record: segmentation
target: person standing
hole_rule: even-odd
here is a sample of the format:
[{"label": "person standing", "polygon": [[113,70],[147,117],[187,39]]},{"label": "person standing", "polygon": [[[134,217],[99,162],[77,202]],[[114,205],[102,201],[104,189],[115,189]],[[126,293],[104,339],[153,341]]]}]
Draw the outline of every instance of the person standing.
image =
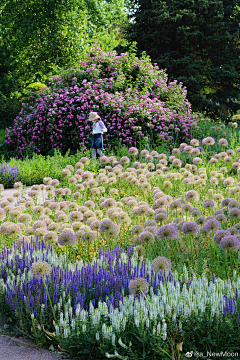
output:
[{"label": "person standing", "polygon": [[103,146],[103,133],[107,132],[107,129],[104,124],[99,115],[95,112],[91,112],[89,115],[89,121],[92,121],[93,123],[93,130],[92,135],[93,133],[92,142],[92,147],[91,145],[92,151],[92,159],[96,159],[96,153],[98,153],[102,158],[103,154],[102,152]]}]

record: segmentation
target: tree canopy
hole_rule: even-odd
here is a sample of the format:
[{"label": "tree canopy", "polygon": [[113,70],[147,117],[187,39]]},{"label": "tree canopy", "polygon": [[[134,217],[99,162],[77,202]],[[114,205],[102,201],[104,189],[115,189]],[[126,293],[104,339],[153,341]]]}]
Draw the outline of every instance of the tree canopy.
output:
[{"label": "tree canopy", "polygon": [[143,51],[147,52],[153,62],[157,62],[160,68],[165,68],[171,80],[176,79],[184,84],[187,88],[189,100],[195,110],[216,114],[221,110],[227,115],[229,110],[236,111],[238,106],[234,100],[239,97],[240,71],[240,40],[239,35],[240,11],[238,0],[195,0],[185,0],[181,1],[171,0],[167,2],[160,0],[132,0],[136,10],[128,16],[134,21],[129,22],[126,29],[128,41],[138,41],[138,56]]}]

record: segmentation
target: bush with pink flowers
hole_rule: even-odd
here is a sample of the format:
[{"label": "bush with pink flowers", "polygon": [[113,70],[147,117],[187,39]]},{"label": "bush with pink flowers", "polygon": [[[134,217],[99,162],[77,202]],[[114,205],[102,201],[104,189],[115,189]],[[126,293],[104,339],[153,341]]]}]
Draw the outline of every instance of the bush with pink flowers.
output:
[{"label": "bush with pink flowers", "polygon": [[[129,146],[138,146],[140,138],[151,134],[154,143],[168,141],[172,144],[191,136],[191,129],[195,124],[195,119],[191,112],[191,106],[186,97],[187,89],[175,81],[169,83],[167,74],[156,66],[151,64],[151,60],[144,54],[141,59],[135,57],[134,44],[129,53],[123,53],[118,56],[115,51],[105,53],[98,47],[93,48],[85,60],[76,68],[72,68],[65,71],[60,75],[52,78],[48,85],[48,91],[29,95],[27,102],[23,103],[20,113],[14,121],[13,127],[7,129],[8,133],[5,142],[9,151],[16,156],[23,156],[31,152],[40,153],[45,156],[55,148],[64,153],[70,148],[73,152],[83,145],[88,149],[91,147],[91,125],[88,121],[89,112],[96,111],[100,115],[108,130],[104,137],[105,146],[114,146],[118,144]],[[136,130],[141,130],[138,136]]]}]

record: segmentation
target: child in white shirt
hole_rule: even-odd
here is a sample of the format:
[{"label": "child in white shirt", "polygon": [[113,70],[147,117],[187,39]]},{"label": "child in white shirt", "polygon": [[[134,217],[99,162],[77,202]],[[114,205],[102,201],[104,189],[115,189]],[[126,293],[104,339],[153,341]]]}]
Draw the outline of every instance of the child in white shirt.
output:
[{"label": "child in white shirt", "polygon": [[103,138],[102,134],[106,132],[107,132],[107,130],[99,115],[95,112],[91,112],[89,115],[89,121],[92,121],[93,123],[93,130],[92,135],[93,133],[92,143],[92,147],[91,145],[92,151],[92,159],[96,159],[96,151],[102,158],[103,154],[101,150],[103,149]]}]

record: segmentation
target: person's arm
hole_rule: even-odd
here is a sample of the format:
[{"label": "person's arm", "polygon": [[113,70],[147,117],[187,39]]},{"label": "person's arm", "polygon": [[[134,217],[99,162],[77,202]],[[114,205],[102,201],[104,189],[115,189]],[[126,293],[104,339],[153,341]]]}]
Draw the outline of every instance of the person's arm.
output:
[{"label": "person's arm", "polygon": [[102,121],[99,121],[99,125],[101,129],[101,131],[102,133],[107,132],[107,129]]}]

